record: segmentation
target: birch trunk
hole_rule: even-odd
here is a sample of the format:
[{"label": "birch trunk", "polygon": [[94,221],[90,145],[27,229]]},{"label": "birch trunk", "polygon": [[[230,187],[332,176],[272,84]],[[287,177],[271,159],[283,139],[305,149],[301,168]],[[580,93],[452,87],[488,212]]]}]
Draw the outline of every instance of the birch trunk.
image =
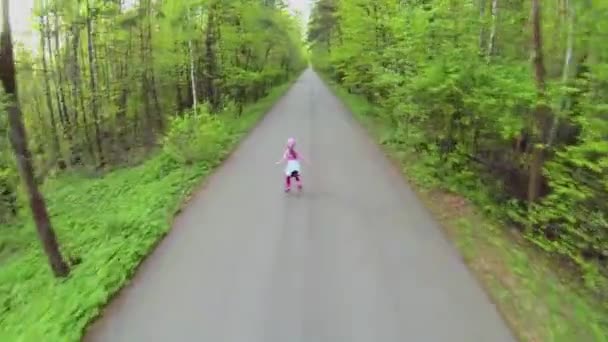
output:
[{"label": "birch trunk", "polygon": [[[571,5],[569,0],[564,0],[568,18],[568,26],[567,47],[564,56],[564,60],[562,72],[562,84],[564,85],[568,84],[573,57],[574,43],[575,7]],[[547,144],[548,148],[552,146],[554,142],[559,124],[559,116],[554,114],[553,120],[551,124],[549,138]],[[569,97],[565,94],[562,98],[560,111],[567,110],[570,105]]]},{"label": "birch trunk", "polygon": [[489,41],[488,46],[488,56],[491,57],[495,55],[496,53],[496,40],[497,28],[498,10],[499,12],[498,5],[498,0],[492,0],[491,15],[492,13],[492,24]]}]

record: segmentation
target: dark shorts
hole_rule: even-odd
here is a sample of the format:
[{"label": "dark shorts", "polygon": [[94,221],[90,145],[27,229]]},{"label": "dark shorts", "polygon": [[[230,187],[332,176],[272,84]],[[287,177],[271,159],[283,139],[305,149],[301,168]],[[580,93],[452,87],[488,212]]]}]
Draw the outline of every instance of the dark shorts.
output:
[{"label": "dark shorts", "polygon": [[291,172],[290,177],[297,178],[295,179],[299,178],[299,172],[297,171],[292,171],[292,174]]}]

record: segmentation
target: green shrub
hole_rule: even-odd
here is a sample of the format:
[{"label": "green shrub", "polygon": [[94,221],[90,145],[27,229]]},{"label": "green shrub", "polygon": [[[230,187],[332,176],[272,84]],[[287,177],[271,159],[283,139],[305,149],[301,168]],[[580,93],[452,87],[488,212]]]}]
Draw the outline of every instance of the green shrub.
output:
[{"label": "green shrub", "polygon": [[216,116],[210,114],[205,110],[206,106],[201,106],[197,112],[190,112],[184,115],[173,118],[168,131],[164,139],[164,151],[176,161],[185,164],[192,164],[204,160],[212,160],[216,158],[224,145],[230,140],[230,130],[224,122]]},{"label": "green shrub", "polygon": [[13,168],[0,168],[0,222],[8,222],[14,218],[19,208],[18,197],[18,190],[17,185],[20,183],[16,173]]}]

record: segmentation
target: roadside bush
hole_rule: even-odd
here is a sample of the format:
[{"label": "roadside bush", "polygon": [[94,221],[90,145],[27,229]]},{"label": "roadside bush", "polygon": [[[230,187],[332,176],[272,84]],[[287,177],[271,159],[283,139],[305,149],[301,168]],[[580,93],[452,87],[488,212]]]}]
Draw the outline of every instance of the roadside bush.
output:
[{"label": "roadside bush", "polygon": [[206,106],[202,106],[195,112],[189,112],[182,116],[174,117],[171,122],[167,133],[164,139],[164,149],[167,154],[176,161],[185,164],[192,164],[204,160],[213,160],[231,138],[229,127],[221,119],[216,116],[212,115],[206,110]]}]

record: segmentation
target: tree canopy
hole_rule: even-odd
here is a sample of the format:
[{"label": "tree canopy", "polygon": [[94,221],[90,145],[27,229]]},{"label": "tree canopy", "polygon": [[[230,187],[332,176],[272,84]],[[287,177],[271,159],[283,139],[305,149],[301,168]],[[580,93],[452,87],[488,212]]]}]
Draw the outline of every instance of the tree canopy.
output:
[{"label": "tree canopy", "polygon": [[[116,1],[81,0],[36,0],[33,16],[40,41],[34,52],[22,47],[16,51],[18,85],[24,117],[39,181],[51,174],[68,169],[83,169],[102,170],[129,163],[154,149],[171,118],[196,105],[206,105],[211,112],[218,113],[230,106],[241,112],[243,105],[264,97],[273,86],[285,80],[305,65],[301,43],[301,29],[281,1],[250,0]],[[0,217],[9,221],[19,209],[16,173],[7,143],[0,146]],[[5,121],[0,126],[6,132]]]}]

